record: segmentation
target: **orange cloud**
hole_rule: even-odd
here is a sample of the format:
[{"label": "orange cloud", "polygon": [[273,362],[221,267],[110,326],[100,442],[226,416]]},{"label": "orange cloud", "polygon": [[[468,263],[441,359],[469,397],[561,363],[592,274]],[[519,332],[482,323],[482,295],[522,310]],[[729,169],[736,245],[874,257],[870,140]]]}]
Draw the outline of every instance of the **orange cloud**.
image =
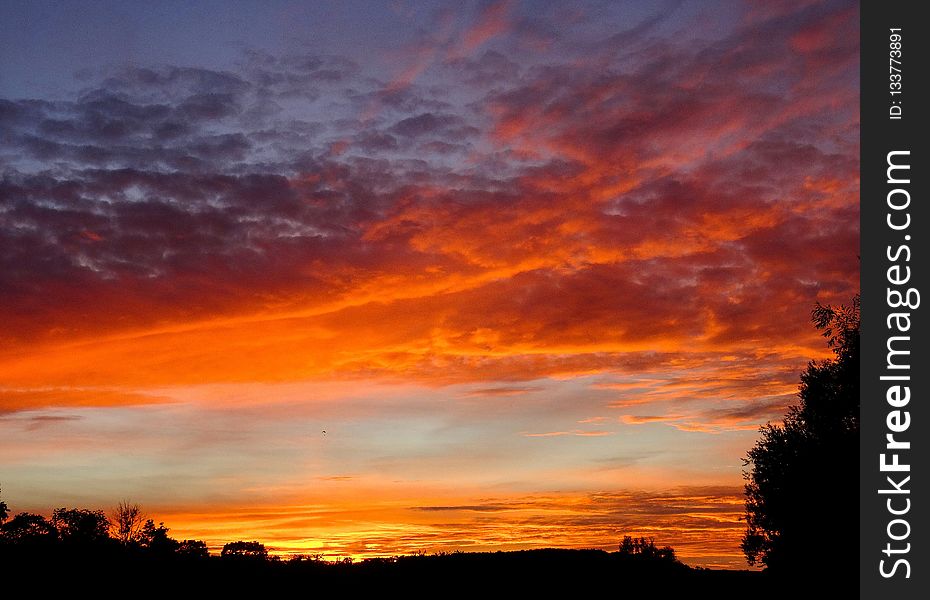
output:
[{"label": "orange cloud", "polygon": [[508,26],[507,17],[513,3],[508,0],[499,0],[488,5],[482,12],[477,22],[462,35],[462,50],[466,53],[470,53],[490,39],[506,31]]},{"label": "orange cloud", "polygon": [[160,395],[125,391],[120,389],[92,388],[52,388],[6,389],[0,388],[0,414],[54,407],[112,407],[145,405],[172,402],[169,398]]}]

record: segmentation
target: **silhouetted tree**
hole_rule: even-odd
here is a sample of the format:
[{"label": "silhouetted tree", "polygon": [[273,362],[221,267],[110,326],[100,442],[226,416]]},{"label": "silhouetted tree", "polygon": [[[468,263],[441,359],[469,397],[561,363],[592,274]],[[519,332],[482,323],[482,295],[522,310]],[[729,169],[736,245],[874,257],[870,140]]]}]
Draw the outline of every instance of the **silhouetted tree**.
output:
[{"label": "silhouetted tree", "polygon": [[138,542],[138,538],[145,524],[145,518],[140,505],[126,501],[120,501],[113,513],[113,525],[115,538],[124,544],[128,544]]},{"label": "silhouetted tree", "polygon": [[198,540],[184,540],[180,541],[176,550],[176,554],[182,557],[196,559],[205,558],[209,558],[209,552],[205,542]]},{"label": "silhouetted tree", "polygon": [[168,536],[169,529],[165,526],[163,522],[156,527],[152,519],[148,519],[143,526],[141,531],[137,537],[137,543],[151,554],[163,557],[169,555],[174,554],[181,544],[178,541]]},{"label": "silhouetted tree", "polygon": [[246,558],[264,560],[267,558],[267,551],[264,545],[256,541],[236,541],[225,544],[220,555],[225,558]]},{"label": "silhouetted tree", "polygon": [[103,511],[72,508],[73,509],[59,508],[53,512],[51,523],[55,528],[61,541],[71,544],[96,544],[106,542],[109,538],[108,532],[110,527],[110,522]]},{"label": "silhouetted tree", "polygon": [[9,515],[8,505],[0,499],[0,525],[2,525],[7,519]]},{"label": "silhouetted tree", "polygon": [[51,544],[58,540],[58,533],[54,525],[42,516],[24,512],[15,516],[0,527],[0,538],[3,542],[22,546]]},{"label": "silhouetted tree", "polygon": [[817,304],[810,315],[814,325],[821,330],[834,354],[834,359],[810,362],[802,375],[798,395],[800,403],[789,408],[782,425],[769,423],[761,428],[761,438],[746,456],[746,530],[741,547],[750,565],[761,564],[775,571],[819,569],[856,568],[858,557],[858,517],[859,347],[860,301],[858,293],[850,306],[833,307]]}]

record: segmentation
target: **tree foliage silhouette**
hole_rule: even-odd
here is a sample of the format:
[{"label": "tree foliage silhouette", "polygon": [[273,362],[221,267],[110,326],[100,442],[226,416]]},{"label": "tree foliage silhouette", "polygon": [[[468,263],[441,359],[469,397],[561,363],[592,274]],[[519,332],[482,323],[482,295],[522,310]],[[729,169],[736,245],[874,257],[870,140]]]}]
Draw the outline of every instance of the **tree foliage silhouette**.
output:
[{"label": "tree foliage silhouette", "polygon": [[7,505],[4,501],[0,500],[0,525],[2,525],[7,519],[9,515],[9,510]]},{"label": "tree foliage silhouette", "polygon": [[185,558],[194,559],[205,559],[209,557],[209,551],[205,542],[200,540],[183,540],[177,543],[179,544],[176,550],[177,555]]},{"label": "tree foliage silhouette", "polygon": [[84,545],[104,543],[109,540],[108,532],[110,528],[110,523],[103,511],[74,508],[70,509],[60,508],[53,512],[51,523],[57,531],[60,540],[67,543]]},{"label": "tree foliage silhouette", "polygon": [[169,528],[162,522],[156,527],[153,520],[148,519],[143,526],[137,540],[140,547],[146,550],[151,554],[158,556],[166,556],[173,555],[180,547],[180,543],[168,535]]},{"label": "tree foliage silhouette", "polygon": [[265,547],[262,543],[255,541],[236,541],[225,544],[221,552],[221,556],[225,558],[243,558],[263,560],[267,559],[267,551]]},{"label": "tree foliage silhouette", "polygon": [[58,540],[58,534],[54,525],[42,516],[24,512],[18,514],[4,523],[0,529],[0,541],[22,547],[52,544]]},{"label": "tree foliage silhouette", "polygon": [[799,404],[789,408],[781,425],[769,423],[761,428],[761,438],[747,454],[745,480],[747,529],[742,540],[742,549],[750,565],[761,564],[774,571],[801,571],[815,568],[829,571],[843,565],[854,567],[857,563],[858,538],[859,354],[860,298],[857,293],[850,306],[825,306],[817,303],[811,314],[812,323],[822,332],[834,354],[832,359],[809,362],[800,379]]},{"label": "tree foliage silhouette", "polygon": [[625,535],[619,547],[619,553],[624,556],[635,556],[647,560],[661,560],[676,561],[674,549],[669,546],[660,548],[656,546],[653,538],[646,539],[645,537],[635,538]]}]

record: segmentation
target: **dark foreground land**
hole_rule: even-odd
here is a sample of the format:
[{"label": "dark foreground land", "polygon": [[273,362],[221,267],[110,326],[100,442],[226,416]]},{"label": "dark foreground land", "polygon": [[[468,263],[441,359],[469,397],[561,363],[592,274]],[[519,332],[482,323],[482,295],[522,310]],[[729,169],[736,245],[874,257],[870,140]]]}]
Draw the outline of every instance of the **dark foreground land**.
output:
[{"label": "dark foreground land", "polygon": [[41,596],[87,590],[96,597],[224,597],[238,598],[303,597],[337,594],[356,597],[360,594],[394,597],[456,597],[468,594],[483,598],[564,595],[574,598],[583,594],[608,593],[614,597],[627,597],[631,594],[648,594],[648,598],[789,598],[793,600],[818,597],[857,598],[855,569],[841,577],[825,573],[777,577],[763,572],[710,570],[690,567],[675,560],[656,560],[595,550],[563,550],[549,549],[492,553],[460,553],[367,560],[350,564],[305,560],[263,560],[244,557],[168,558],[160,559],[147,556],[16,553],[0,557],[0,579],[7,591],[15,581]]}]

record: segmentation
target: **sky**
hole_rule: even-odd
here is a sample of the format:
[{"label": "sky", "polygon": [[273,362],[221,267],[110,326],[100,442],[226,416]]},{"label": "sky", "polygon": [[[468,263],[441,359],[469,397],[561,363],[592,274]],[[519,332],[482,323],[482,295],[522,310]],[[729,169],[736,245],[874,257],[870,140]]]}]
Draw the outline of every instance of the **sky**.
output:
[{"label": "sky", "polygon": [[261,540],[274,552],[361,558],[423,552],[565,547],[614,549],[624,535],[653,537],[689,564],[742,569],[743,460],[763,424],[785,414],[807,362],[830,354],[808,317],[815,303],[848,303],[859,288],[859,19],[857,2],[170,2],[4,2],[0,6],[0,485],[11,510],[48,513],[60,505],[112,510],[121,499],[137,502],[176,537],[204,539],[215,550],[233,539]]}]

